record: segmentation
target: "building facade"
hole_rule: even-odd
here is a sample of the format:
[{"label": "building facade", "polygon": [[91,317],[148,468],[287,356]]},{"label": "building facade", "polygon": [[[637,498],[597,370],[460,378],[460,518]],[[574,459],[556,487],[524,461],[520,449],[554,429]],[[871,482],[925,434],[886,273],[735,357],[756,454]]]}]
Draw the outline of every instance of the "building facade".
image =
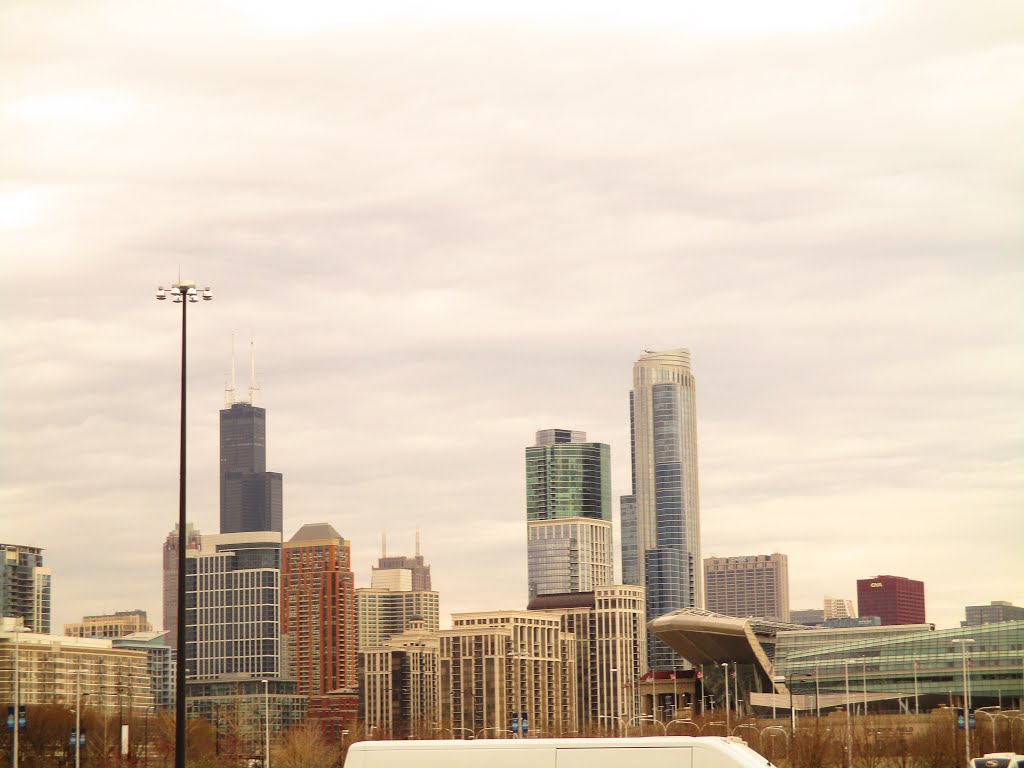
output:
[{"label": "building facade", "polygon": [[0,617],[21,618],[25,627],[35,633],[47,635],[51,632],[51,605],[52,571],[43,565],[43,548],[20,545],[0,543]]},{"label": "building facade", "polygon": [[108,614],[83,617],[83,622],[64,624],[64,635],[72,637],[85,637],[118,638],[137,632],[149,632],[153,630],[144,610],[138,609],[130,611],[124,611]]},{"label": "building facade", "polygon": [[307,709],[307,698],[297,693],[295,680],[226,676],[216,680],[189,681],[187,685],[187,714],[190,719],[203,718],[214,726],[217,742],[215,749],[218,754],[251,764],[256,760],[263,760],[267,728],[273,736],[304,720]]},{"label": "building facade", "polygon": [[359,651],[360,718],[368,730],[376,737],[396,739],[419,738],[436,738],[442,735],[440,715],[439,682],[440,678],[439,639],[436,631],[426,631],[422,622],[416,621],[408,631],[387,640],[380,646]]},{"label": "building facade", "polygon": [[881,575],[867,579],[858,579],[857,584],[858,608],[860,616],[879,616],[882,626],[914,624],[923,624],[926,620],[924,583],[920,581],[898,576]]},{"label": "building facade", "polygon": [[1018,607],[1007,601],[992,601],[989,605],[969,606],[965,607],[966,617],[965,626],[973,626],[1010,621],[1024,620],[1024,607]]},{"label": "building facade", "polygon": [[597,587],[591,592],[540,596],[531,600],[528,609],[532,611],[542,611],[560,616],[562,633],[572,637],[575,647],[577,701],[575,729],[579,734],[610,730],[619,733],[619,727],[640,716],[639,681],[647,669],[646,652],[645,597],[643,588],[632,585],[609,585]]},{"label": "building facade", "polygon": [[797,625],[814,626],[820,626],[825,623],[824,610],[820,609],[791,609],[790,614],[790,622]]},{"label": "building facade", "polygon": [[266,410],[249,402],[230,402],[220,413],[220,532],[224,534],[242,532],[271,531],[280,533],[283,529],[283,479],[280,473],[266,471]]},{"label": "building facade", "polygon": [[10,631],[7,625],[0,629],[0,706],[6,707],[14,704],[14,665],[17,656],[20,704],[29,705],[57,704],[74,709],[79,695],[88,696],[88,705],[110,712],[133,711],[140,714],[154,702],[147,652],[140,649],[117,647],[111,639],[69,637]]},{"label": "building facade", "polygon": [[[623,533],[622,574],[646,589],[648,621],[678,609],[703,606],[703,570],[700,549],[700,520],[698,478],[695,381],[691,371],[689,349],[645,353],[634,365],[630,407],[632,462],[632,493],[621,500],[622,529],[630,535]],[[649,634],[648,660],[652,669],[674,669],[683,666],[683,659]]]},{"label": "building facade", "polygon": [[168,631],[141,631],[112,639],[112,647],[144,651],[146,654],[152,702],[158,709],[171,709],[174,704],[174,659],[173,650],[167,642]]},{"label": "building facade", "polygon": [[453,628],[440,631],[441,697],[441,726],[460,738],[469,733],[496,736],[518,733],[560,736],[574,732],[577,702],[575,640],[562,630],[560,617],[535,611],[500,611],[493,612],[453,614]]},{"label": "building facade", "polygon": [[204,537],[202,550],[187,552],[186,595],[186,647],[184,655],[187,679],[208,680],[227,675],[242,675],[259,678],[281,678],[280,605],[281,533],[272,531],[213,535]]},{"label": "building facade", "polygon": [[411,629],[416,622],[421,622],[426,631],[435,632],[439,629],[439,593],[433,591],[395,590],[370,587],[355,590],[356,608],[356,649],[360,650],[383,645],[387,640]]},{"label": "building facade", "polygon": [[[163,567],[162,572],[162,586],[163,628],[168,631],[167,641],[173,650],[177,647],[178,563],[179,531],[177,523],[164,541],[162,556]],[[201,534],[190,524],[186,524],[186,551],[197,551],[201,549]]]},{"label": "building facade", "polygon": [[587,442],[585,432],[563,429],[547,429],[536,432],[536,444],[525,449],[528,544],[528,593],[531,598],[540,595],[587,591],[613,582],[613,553],[610,478],[610,448],[602,443]]},{"label": "building facade", "polygon": [[281,582],[281,621],[282,641],[287,644],[300,694],[307,697],[322,696],[330,691],[356,686],[356,643],[354,578],[351,566],[350,542],[342,538],[333,527],[325,523],[304,525],[283,547]]},{"label": "building facade", "polygon": [[832,619],[856,618],[858,614],[852,600],[848,599],[825,596],[823,602],[823,616],[822,621]]},{"label": "building facade", "polygon": [[774,553],[769,555],[759,555],[724,557],[712,557],[704,559],[704,573],[707,610],[729,616],[766,618],[775,621],[790,622],[788,560],[786,554]]}]

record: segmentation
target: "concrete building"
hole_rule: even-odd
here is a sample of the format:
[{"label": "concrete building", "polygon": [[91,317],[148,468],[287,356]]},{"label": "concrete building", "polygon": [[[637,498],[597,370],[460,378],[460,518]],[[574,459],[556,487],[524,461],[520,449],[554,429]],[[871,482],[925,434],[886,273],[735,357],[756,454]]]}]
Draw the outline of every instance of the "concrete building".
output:
[{"label": "concrete building", "polygon": [[76,638],[27,632],[12,632],[13,622],[8,618],[0,626],[0,706],[6,707],[14,704],[14,668],[17,655],[20,704],[29,706],[55,703],[74,709],[79,694],[88,695],[88,706],[112,712],[131,710],[141,715],[149,705],[154,704],[147,651],[125,647],[116,647],[112,639]]},{"label": "concrete building", "polygon": [[610,584],[613,580],[613,558],[609,446],[588,441],[584,432],[562,429],[547,429],[537,431],[535,445],[525,449],[528,546],[528,593],[531,598],[541,595],[592,591],[595,587]]},{"label": "concrete building", "polygon": [[204,536],[203,550],[187,552],[187,585],[186,630],[188,638],[184,656],[187,679],[211,680],[227,675],[241,675],[258,678],[277,678],[282,676],[280,631],[280,577],[282,538],[280,532],[266,531]]},{"label": "concrete building", "polygon": [[230,756],[235,764],[252,764],[263,759],[265,746],[266,730],[269,726],[272,742],[280,733],[304,720],[307,708],[307,698],[298,694],[294,680],[265,678],[261,679],[244,676],[224,676],[216,680],[188,681],[187,686],[187,712],[189,719],[204,718],[215,727],[217,741],[216,750],[222,756]]},{"label": "concrete building", "polygon": [[51,601],[52,571],[43,565],[43,548],[21,545],[0,543],[0,617],[10,617],[22,619],[25,627],[35,633],[47,635],[51,632]]},{"label": "concrete building", "polygon": [[436,738],[442,735],[439,692],[440,668],[439,653],[440,641],[436,631],[427,631],[421,621],[414,621],[410,629],[385,641],[381,646],[363,649],[358,654],[360,689],[360,718],[366,727],[375,737],[397,739],[418,738]]},{"label": "concrete building", "polygon": [[764,618],[785,623],[790,621],[788,563],[788,555],[777,553],[760,555],[725,557],[712,557],[704,559],[704,570],[707,610],[730,616]]},{"label": "concrete building", "polygon": [[527,735],[562,736],[574,732],[577,708],[575,638],[561,630],[561,617],[535,611],[497,611],[491,612],[453,614],[453,627],[439,632],[441,667],[441,726],[459,737],[471,734],[498,736],[524,731]]},{"label": "concrete building", "polygon": [[152,627],[144,610],[138,609],[129,611],[122,611],[111,614],[84,616],[82,622],[64,624],[64,635],[71,637],[85,637],[118,638],[137,632],[152,632]]},{"label": "concrete building", "polygon": [[879,616],[883,626],[913,624],[924,624],[926,620],[924,583],[920,581],[898,576],[882,575],[857,581],[858,608],[860,616]]},{"label": "concrete building", "polygon": [[[621,500],[623,540],[622,564],[623,580],[646,587],[647,621],[681,608],[702,607],[704,595],[700,537],[695,381],[691,371],[689,349],[647,352],[634,363],[630,408],[632,459],[632,493]],[[648,661],[652,669],[674,669],[683,666],[683,660],[649,633]]]},{"label": "concrete building", "polygon": [[822,626],[825,621],[824,609],[791,609],[790,614],[790,622],[794,624],[808,626]]},{"label": "concrete building", "polygon": [[823,600],[823,620],[847,618],[856,618],[858,614],[852,600],[827,596]]},{"label": "concrete building", "polygon": [[969,606],[965,607],[966,619],[963,626],[973,626],[1010,621],[1016,621],[1024,619],[1024,607],[1018,607],[1007,601],[993,601],[988,605]]},{"label": "concrete building", "polygon": [[[178,524],[168,535],[163,543],[162,560],[163,565],[162,576],[162,586],[163,628],[168,631],[167,640],[172,649],[176,649],[177,639],[177,621],[178,555],[179,539]],[[186,524],[186,551],[197,551],[201,549],[202,538],[198,530],[193,528],[192,524]]]},{"label": "concrete building", "polygon": [[161,709],[172,709],[174,704],[175,668],[173,650],[167,642],[168,631],[140,631],[112,639],[112,647],[145,651],[147,658],[147,665],[150,681],[150,690],[154,705]]},{"label": "concrete building", "polygon": [[611,729],[617,732],[620,724],[625,724],[641,714],[638,682],[647,669],[646,654],[645,598],[643,588],[632,585],[597,586],[593,591],[539,596],[530,601],[528,610],[544,612],[559,616],[563,633],[572,637],[575,647],[577,700],[575,730],[580,733]]},{"label": "concrete building", "polygon": [[330,691],[356,686],[356,642],[354,578],[351,566],[350,542],[342,538],[333,527],[326,523],[306,524],[283,546],[281,582],[281,620],[282,642],[287,644],[294,669],[290,675],[297,679],[299,693],[305,697],[323,696]]},{"label": "concrete building", "polygon": [[435,632],[439,627],[439,593],[429,589],[416,589],[416,586],[430,585],[430,572],[419,550],[419,538],[417,534],[416,554],[414,558],[386,555],[386,543],[377,567],[373,568],[370,587],[356,589],[357,650],[379,647],[387,640],[412,628],[414,621],[421,621],[424,631]]},{"label": "concrete building", "polygon": [[220,411],[220,530],[222,534],[241,532],[272,531],[280,533],[283,529],[283,479],[281,473],[266,471],[266,409],[253,405],[255,384],[251,382],[249,402],[235,401],[234,371],[232,373],[232,383],[227,392],[226,407]]}]

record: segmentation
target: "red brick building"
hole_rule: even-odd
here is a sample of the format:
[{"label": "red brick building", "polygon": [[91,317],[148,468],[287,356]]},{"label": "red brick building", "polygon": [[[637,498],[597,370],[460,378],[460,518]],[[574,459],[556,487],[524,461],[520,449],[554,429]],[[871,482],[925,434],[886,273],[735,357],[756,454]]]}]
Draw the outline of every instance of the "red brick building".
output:
[{"label": "red brick building", "polygon": [[888,575],[882,575],[870,578],[857,580],[858,612],[861,617],[872,616],[880,616],[882,625],[926,624],[924,582],[903,577]]},{"label": "red brick building", "polygon": [[283,544],[281,582],[281,628],[283,652],[291,655],[300,696],[318,697],[339,689],[357,688],[354,578],[351,568],[350,543],[342,538],[328,523],[306,524],[287,542]]}]

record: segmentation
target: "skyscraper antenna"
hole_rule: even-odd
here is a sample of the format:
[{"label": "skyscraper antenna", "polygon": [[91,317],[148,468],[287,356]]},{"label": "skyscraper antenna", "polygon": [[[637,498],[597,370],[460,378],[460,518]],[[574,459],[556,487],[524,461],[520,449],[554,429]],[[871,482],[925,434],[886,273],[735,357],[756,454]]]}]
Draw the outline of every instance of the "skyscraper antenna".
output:
[{"label": "skyscraper antenna", "polygon": [[387,554],[387,536],[386,531],[382,531],[381,550],[381,556],[386,558]]},{"label": "skyscraper antenna", "polygon": [[235,333],[231,334],[231,363],[230,386],[225,388],[225,407],[229,407],[236,402],[236,381],[235,348]]},{"label": "skyscraper antenna", "polygon": [[254,343],[251,337],[250,344],[250,375],[249,398],[250,405],[255,405],[255,393],[259,388],[256,378],[255,367],[255,360]]},{"label": "skyscraper antenna", "polygon": [[421,543],[420,530],[418,526],[415,533],[415,556],[421,556]]}]

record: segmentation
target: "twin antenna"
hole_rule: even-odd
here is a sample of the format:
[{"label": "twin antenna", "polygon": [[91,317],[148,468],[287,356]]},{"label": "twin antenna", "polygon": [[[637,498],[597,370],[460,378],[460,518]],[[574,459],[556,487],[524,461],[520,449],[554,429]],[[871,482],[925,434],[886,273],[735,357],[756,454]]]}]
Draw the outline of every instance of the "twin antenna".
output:
[{"label": "twin antenna", "polygon": [[[231,371],[229,384],[225,389],[225,407],[229,407],[238,401],[236,395],[236,380],[235,337],[232,333],[231,344]],[[255,372],[255,362],[254,343],[250,339],[250,374],[249,395],[248,401],[251,405],[255,405],[255,393],[260,389]]]}]

